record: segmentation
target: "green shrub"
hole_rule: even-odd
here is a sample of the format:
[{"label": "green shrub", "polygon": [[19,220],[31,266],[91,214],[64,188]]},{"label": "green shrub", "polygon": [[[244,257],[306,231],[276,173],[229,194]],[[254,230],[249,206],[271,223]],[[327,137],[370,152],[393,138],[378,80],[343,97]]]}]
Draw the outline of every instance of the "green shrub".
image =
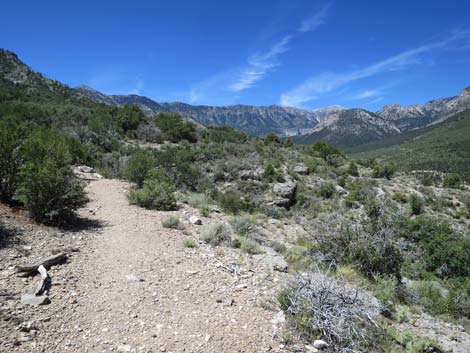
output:
[{"label": "green shrub", "polygon": [[183,246],[187,248],[194,248],[196,247],[196,243],[193,239],[189,238],[187,238],[183,240]]},{"label": "green shrub", "polygon": [[251,254],[259,254],[263,253],[263,252],[258,243],[255,241],[249,238],[243,237],[238,237],[238,239],[240,243],[240,250],[246,253]]},{"label": "green shrub", "polygon": [[140,122],[144,120],[144,115],[142,111],[138,106],[134,105],[126,105],[118,110],[117,116],[117,120],[120,126],[125,133],[132,130],[136,130]]},{"label": "green shrub", "polygon": [[230,223],[232,227],[236,234],[237,234],[244,237],[250,237],[257,234],[257,228],[255,224],[250,220],[247,218],[235,217]]},{"label": "green shrub", "polygon": [[335,193],[335,188],[333,184],[329,183],[322,185],[318,191],[318,195],[324,198],[330,199]]},{"label": "green shrub", "polygon": [[389,180],[393,177],[397,170],[396,165],[390,162],[385,162],[382,164],[377,163],[374,167],[372,173],[372,177],[377,178],[385,178]]},{"label": "green shrub", "polygon": [[139,150],[131,156],[129,160],[126,168],[124,172],[124,176],[130,181],[136,183],[139,188],[143,186],[144,182],[148,177],[150,173],[155,167],[155,160],[149,152],[143,150]]},{"label": "green shrub", "polygon": [[459,188],[462,186],[463,182],[462,178],[458,173],[454,173],[445,177],[445,178],[443,182],[443,187],[448,188]]},{"label": "green shrub", "polygon": [[421,214],[423,210],[424,204],[423,200],[421,198],[414,194],[413,193],[410,197],[410,204],[411,210],[413,215],[417,215]]},{"label": "green shrub", "polygon": [[236,191],[229,190],[224,193],[218,193],[218,201],[223,209],[225,211],[233,214],[237,214],[241,211],[250,211],[252,207],[251,204],[243,199],[242,198],[241,194]]},{"label": "green shrub", "polygon": [[162,221],[162,226],[165,228],[176,229],[180,229],[184,228],[182,224],[181,223],[179,218],[175,216],[170,216]]},{"label": "green shrub", "polygon": [[155,123],[157,127],[161,130],[165,139],[174,142],[178,142],[184,140],[191,142],[197,142],[198,136],[197,137],[196,125],[190,122],[183,122],[181,115],[174,113],[160,113],[155,116]]},{"label": "green shrub", "polygon": [[346,185],[346,178],[343,176],[341,176],[336,179],[337,185],[343,187],[343,189]]},{"label": "green shrub", "polygon": [[274,182],[279,180],[281,176],[281,175],[276,169],[272,163],[268,163],[264,168],[263,177],[268,182]]},{"label": "green shrub", "polygon": [[326,142],[318,141],[313,144],[311,148],[312,152],[327,161],[328,157],[333,155],[337,155],[342,156],[343,154],[340,150],[325,143]]},{"label": "green shrub", "polygon": [[201,237],[203,241],[213,246],[220,245],[222,243],[231,241],[231,233],[229,228],[223,223],[211,223],[203,226],[201,230]]},{"label": "green shrub", "polygon": [[85,205],[87,200],[82,183],[75,176],[70,165],[71,159],[66,141],[51,130],[40,129],[27,138],[21,148],[23,163],[19,171],[18,199],[22,202],[33,218],[41,222],[58,223],[66,221],[72,217],[77,209]]},{"label": "green shrub", "polygon": [[417,243],[424,251],[423,259],[427,270],[433,272],[441,278],[466,276],[470,275],[470,261],[468,261],[468,255],[470,252],[470,238],[460,233],[454,232],[446,222],[437,221],[428,217],[418,217],[415,221],[411,221],[407,226],[404,237]]},{"label": "green shrub", "polygon": [[272,133],[270,133],[265,137],[264,142],[264,144],[267,145],[280,145],[280,143],[281,143],[279,138],[276,134]]},{"label": "green shrub", "polygon": [[132,204],[135,204],[145,208],[163,211],[168,211],[175,210],[177,207],[176,201],[174,193],[175,189],[173,185],[167,182],[162,183],[154,180],[146,180],[142,188],[132,190],[129,194],[129,199]]},{"label": "green shrub", "polygon": [[349,164],[347,171],[348,174],[352,176],[358,177],[359,175],[359,173],[357,165],[354,161],[351,161]]},{"label": "green shrub", "polygon": [[18,171],[21,164],[21,157],[19,153],[19,148],[22,141],[22,134],[19,128],[14,124],[10,124],[2,121],[0,124],[0,200],[5,201],[11,201],[17,188],[18,178]]},{"label": "green shrub", "polygon": [[238,131],[232,127],[228,126],[209,126],[206,131],[204,138],[207,142],[222,143],[232,143],[241,144],[246,142],[248,138],[247,133],[240,131]]}]

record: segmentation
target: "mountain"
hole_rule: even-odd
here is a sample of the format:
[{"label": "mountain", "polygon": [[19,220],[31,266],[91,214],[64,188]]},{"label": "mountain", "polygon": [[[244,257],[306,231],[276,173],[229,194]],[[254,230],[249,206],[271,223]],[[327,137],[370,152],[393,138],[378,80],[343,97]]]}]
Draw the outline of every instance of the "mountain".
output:
[{"label": "mountain", "polygon": [[106,95],[87,86],[79,86],[75,89],[85,94],[96,101],[108,104],[122,105],[127,104],[137,104],[148,114],[163,112],[176,112],[182,114],[185,118],[206,126],[214,125],[219,126],[228,125],[254,135],[265,135],[270,132],[275,132],[282,136],[300,135],[309,132],[321,121],[325,119],[330,115],[345,109],[339,106],[333,106],[315,110],[307,110],[276,105],[266,106],[254,106],[244,105],[220,106],[192,105],[178,102],[170,103],[158,103],[146,97],[135,95]]},{"label": "mountain", "polygon": [[438,99],[430,101],[423,105],[400,106],[396,104],[384,106],[382,110],[378,111],[377,114],[387,120],[394,123],[402,131],[406,131],[411,129],[425,126],[434,123],[443,121],[447,118],[467,109],[470,109],[470,87],[462,90],[459,96],[447,98]]},{"label": "mountain", "polygon": [[33,70],[21,61],[16,54],[10,51],[0,48],[0,86],[23,89],[27,94],[32,95],[40,96],[47,99],[53,99],[65,102],[80,102],[85,103],[90,101],[87,95],[73,89],[55,80],[48,79],[41,74]]},{"label": "mountain", "polygon": [[362,109],[347,109],[331,114],[316,126],[312,132],[306,135],[293,137],[293,142],[304,144],[310,144],[320,140],[341,148],[347,148],[362,144],[367,141],[379,139],[389,135],[398,134],[400,131],[396,125],[376,114]]},{"label": "mountain", "polygon": [[353,158],[379,158],[393,161],[406,170],[439,170],[445,172],[459,172],[468,180],[470,180],[470,109],[448,118],[444,121],[419,129],[411,130],[398,135],[388,136],[381,140],[357,146],[350,151]]}]

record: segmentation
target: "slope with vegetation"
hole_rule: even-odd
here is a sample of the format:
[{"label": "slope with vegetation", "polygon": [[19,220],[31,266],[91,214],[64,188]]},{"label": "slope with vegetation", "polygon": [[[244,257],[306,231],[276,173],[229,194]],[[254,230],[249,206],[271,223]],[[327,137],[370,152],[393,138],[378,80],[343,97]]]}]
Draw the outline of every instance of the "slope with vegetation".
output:
[{"label": "slope with vegetation", "polygon": [[[410,174],[402,171],[393,163],[370,159],[351,160],[339,149],[324,142],[295,146],[290,139],[282,142],[272,133],[261,139],[225,126],[201,128],[174,113],[163,113],[147,116],[136,106],[117,107],[98,103],[75,94],[62,84],[57,95],[47,79],[32,74],[20,82],[11,79],[10,67],[3,65],[0,100],[0,192],[4,201],[25,209],[38,222],[63,224],[73,219],[74,212],[86,203],[84,187],[71,170],[75,164],[91,165],[107,178],[125,179],[132,184],[128,194],[129,202],[147,209],[184,216],[180,209],[197,210],[205,223],[182,244],[196,252],[216,247],[219,258],[228,249],[246,254],[248,261],[282,259],[286,262],[271,263],[270,271],[289,271],[288,279],[276,297],[261,298],[256,309],[277,310],[276,321],[286,320],[285,332],[276,336],[280,349],[295,351],[302,342],[306,350],[313,351],[312,344],[340,352],[438,352],[440,346],[460,352],[463,345],[438,332],[445,327],[463,343],[470,343],[469,329],[470,271],[468,256],[470,252],[470,191],[459,176],[440,174]],[[174,219],[166,219],[163,226],[178,232],[184,232]],[[116,248],[130,242],[129,248],[144,248],[132,244],[132,237],[120,236]],[[423,332],[422,324],[431,321],[439,327],[434,332]],[[152,211],[145,210],[145,221],[151,222]],[[449,122],[459,126],[464,118]],[[134,233],[139,224],[130,224]],[[109,216],[110,208],[100,213]],[[466,327],[459,331],[456,322]],[[127,226],[112,218],[121,227]],[[230,271],[237,273],[237,264]],[[201,223],[197,216],[193,224]],[[45,84],[38,86],[37,79]]]},{"label": "slope with vegetation", "polygon": [[470,109],[452,117],[439,124],[432,125],[428,127],[411,131],[395,136],[388,137],[380,141],[361,145],[350,149],[349,152],[356,158],[378,158],[393,161],[406,170],[434,170],[451,173],[460,173],[465,179],[470,180]]}]

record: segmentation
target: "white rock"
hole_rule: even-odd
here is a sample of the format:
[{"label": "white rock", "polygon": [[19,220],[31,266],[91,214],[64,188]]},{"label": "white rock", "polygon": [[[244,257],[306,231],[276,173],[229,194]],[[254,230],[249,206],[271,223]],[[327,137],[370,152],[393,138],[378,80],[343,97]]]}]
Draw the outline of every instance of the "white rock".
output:
[{"label": "white rock", "polygon": [[125,275],[126,279],[131,282],[142,282],[145,281],[141,278],[136,276],[137,275],[131,274],[129,275]]},{"label": "white rock", "polygon": [[321,340],[315,340],[313,344],[313,346],[314,348],[322,350],[323,349],[327,348],[329,345],[325,341]]},{"label": "white rock", "polygon": [[202,225],[202,221],[199,217],[192,215],[194,216],[191,216],[189,220],[191,224],[198,225]]},{"label": "white rock", "polygon": [[118,352],[131,352],[131,348],[132,349],[130,345],[119,345],[117,349]]},{"label": "white rock", "polygon": [[280,311],[276,313],[271,321],[271,323],[276,324],[280,324],[285,322],[286,320],[285,315],[283,311]]},{"label": "white rock", "polygon": [[35,306],[40,305],[45,305],[50,303],[51,302],[49,298],[45,295],[41,296],[37,296],[33,294],[25,294],[21,296],[21,302],[22,304]]}]

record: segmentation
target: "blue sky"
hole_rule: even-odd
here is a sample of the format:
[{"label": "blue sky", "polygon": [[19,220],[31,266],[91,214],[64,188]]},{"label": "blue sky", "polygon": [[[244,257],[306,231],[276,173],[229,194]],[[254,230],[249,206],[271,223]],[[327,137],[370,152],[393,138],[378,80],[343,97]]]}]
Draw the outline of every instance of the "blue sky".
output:
[{"label": "blue sky", "polygon": [[405,105],[419,103],[435,98],[456,95],[470,82],[470,0],[388,1],[314,1],[246,0],[228,1],[160,1],[140,0],[24,1],[3,1],[1,13],[0,47],[15,51],[22,60],[39,72],[72,86],[86,84],[106,93],[114,94],[137,93],[159,101],[181,101],[193,104],[225,105],[232,104],[249,104],[260,105],[281,104],[313,109],[333,104],[377,110],[386,104],[397,103]]}]

